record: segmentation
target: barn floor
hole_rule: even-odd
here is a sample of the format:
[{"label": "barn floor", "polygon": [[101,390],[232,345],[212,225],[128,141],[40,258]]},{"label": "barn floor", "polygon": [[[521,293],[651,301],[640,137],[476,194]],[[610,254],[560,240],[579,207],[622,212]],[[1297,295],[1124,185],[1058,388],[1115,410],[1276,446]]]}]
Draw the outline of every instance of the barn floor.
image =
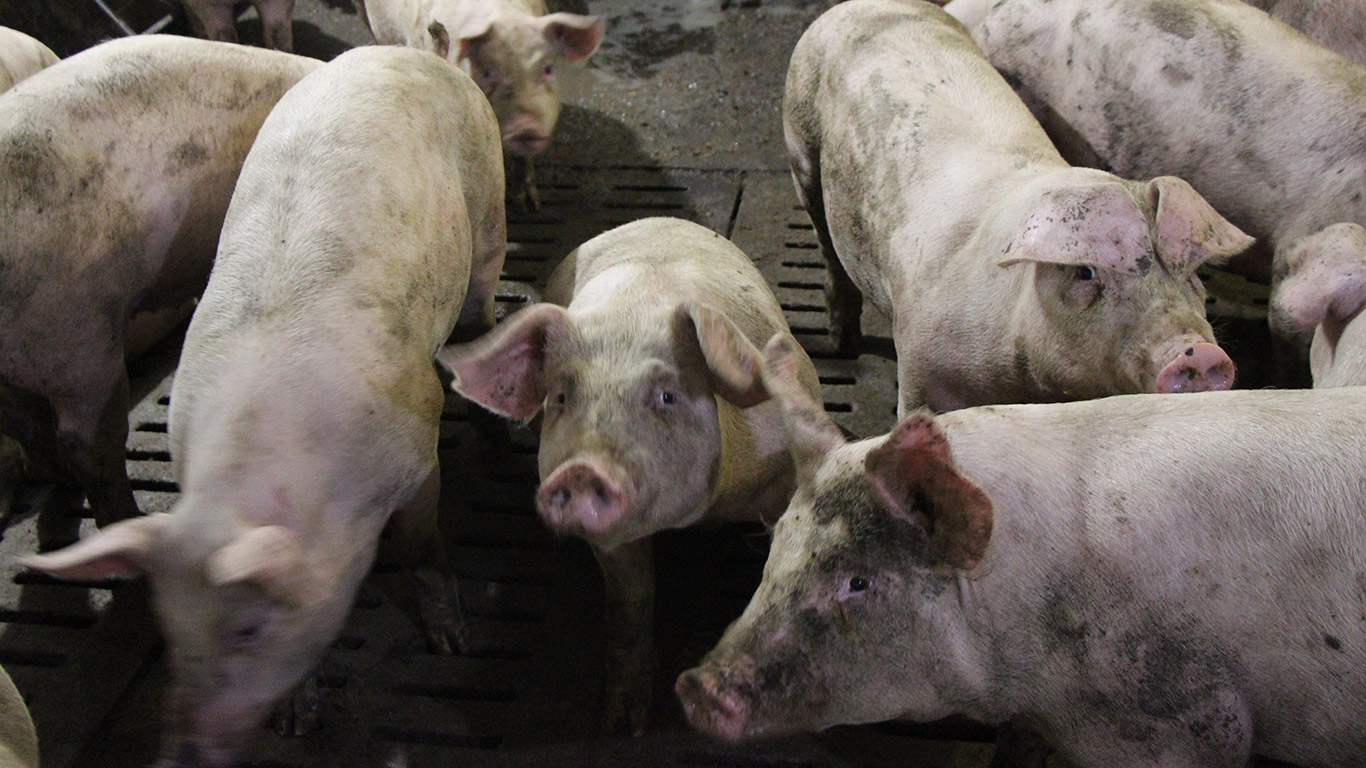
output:
[{"label": "barn floor", "polygon": [[[599,735],[602,584],[589,550],[581,542],[554,538],[538,521],[534,508],[536,433],[515,428],[509,450],[492,450],[473,439],[466,405],[451,395],[442,427],[443,525],[452,541],[475,647],[467,657],[428,656],[412,621],[411,595],[385,552],[357,597],[356,609],[319,671],[323,729],[303,738],[284,739],[263,727],[245,762],[263,768],[454,766],[776,768],[985,767],[992,753],[990,730],[965,723],[836,728],[824,734],[731,747],[689,732],[672,692],[672,679],[706,653],[757,585],[768,542],[761,529],[743,527],[666,534],[657,538],[660,660],[653,728],[639,738]],[[560,257],[591,236],[638,217],[665,215],[696,220],[730,237],[755,260],[780,298],[794,331],[817,361],[828,411],[853,435],[884,433],[894,422],[895,369],[887,357],[886,322],[869,315],[870,353],[846,358],[832,354],[825,335],[824,268],[810,225],[792,190],[781,139],[781,89],[789,51],[802,31],[826,6],[821,0],[591,0],[591,10],[608,18],[607,41],[573,87],[551,150],[537,162],[544,207],[536,214],[511,213],[500,315],[535,301],[538,287]],[[22,512],[0,540],[0,659],[29,701],[40,734],[44,768],[108,768],[147,764],[155,758],[160,700],[169,672],[141,583],[59,583],[17,570],[12,558],[36,547],[35,519]],[[141,401],[130,414],[129,469],[144,511],[166,511],[176,498],[164,422],[178,339],[172,338],[133,366]],[[1214,275],[1212,313],[1248,387],[1264,381],[1264,372],[1239,350],[1260,346],[1256,323],[1266,295],[1228,275]],[[299,52],[326,58],[371,39],[347,0],[299,0],[294,32]],[[157,2],[126,1],[120,10],[155,19]],[[241,27],[247,41],[260,34],[250,12]]]}]

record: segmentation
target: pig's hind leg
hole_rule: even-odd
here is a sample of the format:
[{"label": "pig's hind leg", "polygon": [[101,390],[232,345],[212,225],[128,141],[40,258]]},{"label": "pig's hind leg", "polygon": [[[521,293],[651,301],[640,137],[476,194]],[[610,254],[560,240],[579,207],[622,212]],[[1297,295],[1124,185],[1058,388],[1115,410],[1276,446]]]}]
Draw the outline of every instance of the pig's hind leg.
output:
[{"label": "pig's hind leg", "polygon": [[830,318],[830,333],[838,352],[854,354],[862,343],[861,318],[863,299],[861,292],[849,277],[834,247],[826,215],[818,154],[813,148],[807,148],[801,156],[793,155],[792,172],[798,196],[812,223],[827,269],[826,295]]},{"label": "pig's hind leg", "polygon": [[441,655],[468,652],[468,647],[465,624],[458,593],[458,582],[451,568],[444,540],[439,528],[437,503],[440,495],[440,470],[434,466],[417,494],[406,506],[395,511],[390,523],[394,531],[405,567],[412,580],[429,652]]}]

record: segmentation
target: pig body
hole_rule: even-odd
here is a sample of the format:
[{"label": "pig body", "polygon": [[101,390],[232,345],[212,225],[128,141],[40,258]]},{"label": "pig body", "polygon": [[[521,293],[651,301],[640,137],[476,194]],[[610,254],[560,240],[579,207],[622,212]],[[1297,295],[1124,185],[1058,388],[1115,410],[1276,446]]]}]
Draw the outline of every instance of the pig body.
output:
[{"label": "pig body", "polygon": [[31,716],[20,693],[7,673],[0,668],[0,764],[9,768],[39,768],[39,752],[37,736]]},{"label": "pig body", "polygon": [[22,80],[59,60],[54,52],[38,40],[24,33],[5,27],[0,27],[0,92],[4,92],[17,83]]},{"label": "pig body", "polygon": [[[1212,392],[1177,398],[1135,394],[1079,403],[982,407],[937,416],[915,413],[886,436],[846,444],[816,404],[793,386],[768,382],[784,402],[798,462],[798,491],[777,525],[764,579],[749,606],[699,668],[683,674],[676,685],[693,724],[731,739],[902,717],[926,721],[959,712],[984,722],[1026,722],[1080,768],[1244,767],[1256,754],[1300,765],[1366,766],[1366,624],[1360,620],[1366,557],[1366,390]],[[770,372],[781,377],[783,349],[770,346]]]},{"label": "pig body", "polygon": [[419,596],[430,644],[446,652],[461,639],[460,613],[435,526],[438,427],[444,396],[432,357],[454,328],[481,329],[493,326],[493,294],[506,246],[497,122],[469,78],[429,54],[405,48],[371,46],[343,54],[290,91],[263,126],[234,193],[212,277],[191,323],[172,393],[169,435],[182,495],[173,512],[126,521],[61,552],[30,559],[33,566],[64,575],[136,570],[149,574],[160,620],[171,645],[174,680],[164,753],[176,765],[227,766],[274,700],[310,671],[348,614],[359,582],[371,567],[380,531],[389,519],[424,538],[409,542],[419,581],[430,587]]},{"label": "pig body", "polygon": [[[541,304],[515,314],[484,340],[446,350],[441,357],[455,375],[454,388],[476,402],[504,415],[530,420],[545,405],[539,457],[541,481],[537,509],[553,530],[583,537],[591,544],[604,570],[609,622],[608,725],[644,729],[650,701],[653,666],[653,566],[649,537],[654,532],[710,521],[752,520],[770,517],[782,509],[791,491],[792,470],[775,405],[751,406],[760,399],[753,368],[736,366],[737,353],[775,334],[790,336],[781,308],[750,260],[729,241],[702,226],[677,219],[653,218],[626,224],[586,242],[562,262],[550,279],[546,296],[563,305]],[[813,366],[803,356],[799,366],[801,383],[814,397],[820,389]]]},{"label": "pig body", "polygon": [[[1257,279],[1274,281],[1299,251],[1320,252],[1349,247],[1366,221],[1366,200],[1360,191],[1366,184],[1366,68],[1326,49],[1241,2],[1214,0],[1115,2],[1010,0],[996,5],[971,30],[996,67],[1019,84],[1021,91],[1058,117],[1078,155],[1091,156],[1121,174],[1171,173],[1183,177],[1230,220],[1270,246],[1271,259],[1262,254],[1244,270]],[[1275,336],[1298,347],[1308,341],[1287,319],[1274,312],[1270,317]]]},{"label": "pig body", "polygon": [[124,349],[125,324],[136,310],[180,305],[201,291],[210,270],[224,214],[243,160],[261,124],[279,96],[320,62],[279,53],[171,36],[151,36],[111,41],[54,64],[0,95],[0,218],[11,224],[0,230],[0,429],[23,444],[30,468],[63,481],[68,491],[55,495],[77,507],[85,494],[100,525],[137,513],[124,462],[128,404]]},{"label": "pig body", "polygon": [[1143,184],[1065,163],[1026,108],[953,19],[930,4],[892,0],[853,0],[828,11],[803,35],[793,54],[786,86],[784,125],[797,190],[812,219],[832,274],[832,328],[846,348],[857,340],[861,293],[892,320],[902,413],[925,404],[940,411],[982,403],[1073,399],[1117,393],[1227,388],[1234,366],[1216,343],[1204,317],[1203,288],[1193,270],[1201,263],[1235,254],[1250,242],[1179,179],[1164,177]]},{"label": "pig body", "polygon": [[548,14],[544,0],[355,0],[357,9],[380,44],[401,44],[429,50],[467,71],[486,94],[499,120],[505,153],[522,167],[520,176],[511,168],[513,182],[507,190],[516,202],[532,209],[539,205],[530,158],[546,150],[561,108],[559,73],[568,63],[585,60],[597,49],[603,35],[603,22],[597,17],[566,13]]},{"label": "pig body", "polygon": [[1247,4],[1262,10],[1279,20],[1302,32],[1314,41],[1359,63],[1366,64],[1366,3],[1361,0],[1244,0]]},{"label": "pig body", "polygon": [[[182,0],[192,27],[197,35],[209,40],[236,43],[238,39],[235,24],[236,20],[235,7],[239,0]],[[295,0],[250,0],[261,20],[264,44],[270,48],[287,52],[292,52],[292,29],[291,16]]]}]

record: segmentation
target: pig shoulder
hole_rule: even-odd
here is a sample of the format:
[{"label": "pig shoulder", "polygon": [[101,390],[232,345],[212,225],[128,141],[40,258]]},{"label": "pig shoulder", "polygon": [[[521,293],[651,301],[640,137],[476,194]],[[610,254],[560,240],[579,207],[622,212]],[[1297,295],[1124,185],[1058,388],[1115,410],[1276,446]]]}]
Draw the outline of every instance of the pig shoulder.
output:
[{"label": "pig shoulder", "polygon": [[0,26],[0,93],[22,80],[59,60],[55,53],[45,45],[36,39],[19,31]]}]

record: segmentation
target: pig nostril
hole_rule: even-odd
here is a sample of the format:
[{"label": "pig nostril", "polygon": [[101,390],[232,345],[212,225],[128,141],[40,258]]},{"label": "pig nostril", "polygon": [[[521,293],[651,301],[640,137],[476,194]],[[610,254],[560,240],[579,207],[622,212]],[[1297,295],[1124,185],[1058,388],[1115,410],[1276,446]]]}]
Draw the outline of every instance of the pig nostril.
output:
[{"label": "pig nostril", "polygon": [[1185,355],[1189,357],[1194,355],[1195,351],[1194,347],[1185,349]]},{"label": "pig nostril", "polygon": [[561,487],[555,489],[551,496],[552,504],[558,506],[562,506],[567,504],[572,496],[566,487],[561,486]]}]

